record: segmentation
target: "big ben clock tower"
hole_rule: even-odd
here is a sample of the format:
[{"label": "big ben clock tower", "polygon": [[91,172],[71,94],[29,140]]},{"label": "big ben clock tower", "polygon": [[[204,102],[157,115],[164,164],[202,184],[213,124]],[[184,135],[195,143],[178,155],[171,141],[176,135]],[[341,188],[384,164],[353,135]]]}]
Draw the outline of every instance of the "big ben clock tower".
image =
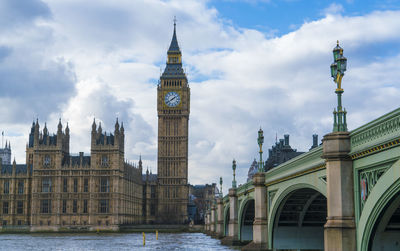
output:
[{"label": "big ben clock tower", "polygon": [[190,89],[188,85],[188,81],[182,67],[181,51],[178,45],[176,34],[176,24],[174,21],[174,28],[172,40],[167,53],[167,62],[165,70],[161,76],[157,91],[158,131],[158,157],[157,170],[159,189],[157,217],[159,223],[172,223],[179,224],[184,223],[187,219],[188,189],[188,125],[190,109]]}]

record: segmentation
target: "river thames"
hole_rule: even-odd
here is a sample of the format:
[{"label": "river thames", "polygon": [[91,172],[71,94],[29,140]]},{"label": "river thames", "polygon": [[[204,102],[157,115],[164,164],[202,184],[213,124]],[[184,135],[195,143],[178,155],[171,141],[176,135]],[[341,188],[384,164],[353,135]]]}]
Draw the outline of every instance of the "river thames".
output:
[{"label": "river thames", "polygon": [[236,250],[231,248],[221,245],[219,240],[214,239],[202,233],[159,233],[157,241],[155,233],[146,233],[146,243],[144,247],[142,233],[112,233],[108,234],[0,234],[0,250],[89,250],[179,250]]}]

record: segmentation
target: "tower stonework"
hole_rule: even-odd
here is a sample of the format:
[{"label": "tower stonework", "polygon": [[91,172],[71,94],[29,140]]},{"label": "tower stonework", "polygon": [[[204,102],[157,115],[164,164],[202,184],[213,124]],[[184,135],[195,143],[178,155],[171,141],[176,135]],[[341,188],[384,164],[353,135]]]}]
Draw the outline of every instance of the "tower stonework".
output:
[{"label": "tower stonework", "polygon": [[7,142],[7,140],[4,148],[0,148],[0,163],[7,165],[10,165],[11,163],[11,146],[10,142]]},{"label": "tower stonework", "polygon": [[158,174],[159,194],[157,220],[160,223],[172,223],[179,224],[184,223],[187,219],[188,189],[188,125],[190,109],[190,90],[187,78],[183,70],[182,65],[181,53],[176,36],[176,24],[174,24],[174,30],[172,40],[169,49],[167,53],[168,57],[166,67],[161,77],[157,90],[158,134]]}]

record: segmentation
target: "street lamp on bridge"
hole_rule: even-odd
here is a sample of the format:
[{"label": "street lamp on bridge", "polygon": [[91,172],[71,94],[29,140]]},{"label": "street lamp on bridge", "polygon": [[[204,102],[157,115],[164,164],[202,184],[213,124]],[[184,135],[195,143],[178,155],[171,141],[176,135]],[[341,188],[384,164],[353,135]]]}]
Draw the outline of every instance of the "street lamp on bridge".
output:
[{"label": "street lamp on bridge", "polygon": [[221,176],[220,179],[220,198],[224,197],[223,196],[222,187],[223,181]]},{"label": "street lamp on bridge", "polygon": [[258,143],[260,150],[259,149],[260,158],[258,172],[263,172],[264,170],[264,165],[262,159],[262,153],[263,153],[262,149],[262,145],[264,141],[263,131],[262,130],[260,126],[260,130],[258,132]]},{"label": "street lamp on bridge", "polygon": [[234,159],[232,163],[233,177],[232,184],[232,188],[236,188],[235,172],[236,168],[236,162]]},{"label": "street lamp on bridge", "polygon": [[337,46],[333,49],[334,63],[332,63],[330,67],[331,69],[331,75],[334,81],[337,85],[335,92],[338,98],[337,112],[335,108],[333,113],[334,117],[334,123],[333,130],[334,132],[343,131],[347,131],[346,113],[347,113],[345,109],[342,110],[342,103],[341,96],[344,91],[341,87],[341,82],[347,67],[347,58],[343,56],[343,49],[339,45],[339,41],[337,41]]}]

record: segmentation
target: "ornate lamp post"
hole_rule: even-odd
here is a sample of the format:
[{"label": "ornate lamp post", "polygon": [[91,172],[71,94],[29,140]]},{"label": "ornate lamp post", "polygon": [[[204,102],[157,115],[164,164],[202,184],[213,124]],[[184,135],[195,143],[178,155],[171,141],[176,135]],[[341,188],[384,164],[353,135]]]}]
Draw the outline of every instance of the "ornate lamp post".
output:
[{"label": "ornate lamp post", "polygon": [[260,130],[258,132],[258,144],[260,149],[259,152],[260,156],[260,160],[259,165],[258,172],[263,172],[264,170],[264,165],[262,159],[262,153],[263,153],[262,149],[262,145],[264,141],[264,138],[262,129],[260,127]]},{"label": "ornate lamp post", "polygon": [[347,131],[346,113],[347,113],[345,109],[342,110],[342,103],[341,96],[344,91],[341,87],[341,82],[347,67],[347,59],[343,55],[343,49],[339,45],[339,41],[337,41],[337,46],[333,49],[334,63],[332,63],[330,67],[331,69],[331,75],[334,81],[337,85],[337,89],[335,91],[336,95],[337,93],[338,101],[337,112],[335,108],[333,113],[334,117],[334,123],[333,130],[334,132],[343,131]]},{"label": "ornate lamp post", "polygon": [[235,172],[236,168],[236,162],[234,159],[232,163],[233,177],[232,184],[232,188],[236,188]]},{"label": "ornate lamp post", "polygon": [[221,176],[220,179],[220,196],[222,199],[223,196],[222,187],[223,181]]}]

